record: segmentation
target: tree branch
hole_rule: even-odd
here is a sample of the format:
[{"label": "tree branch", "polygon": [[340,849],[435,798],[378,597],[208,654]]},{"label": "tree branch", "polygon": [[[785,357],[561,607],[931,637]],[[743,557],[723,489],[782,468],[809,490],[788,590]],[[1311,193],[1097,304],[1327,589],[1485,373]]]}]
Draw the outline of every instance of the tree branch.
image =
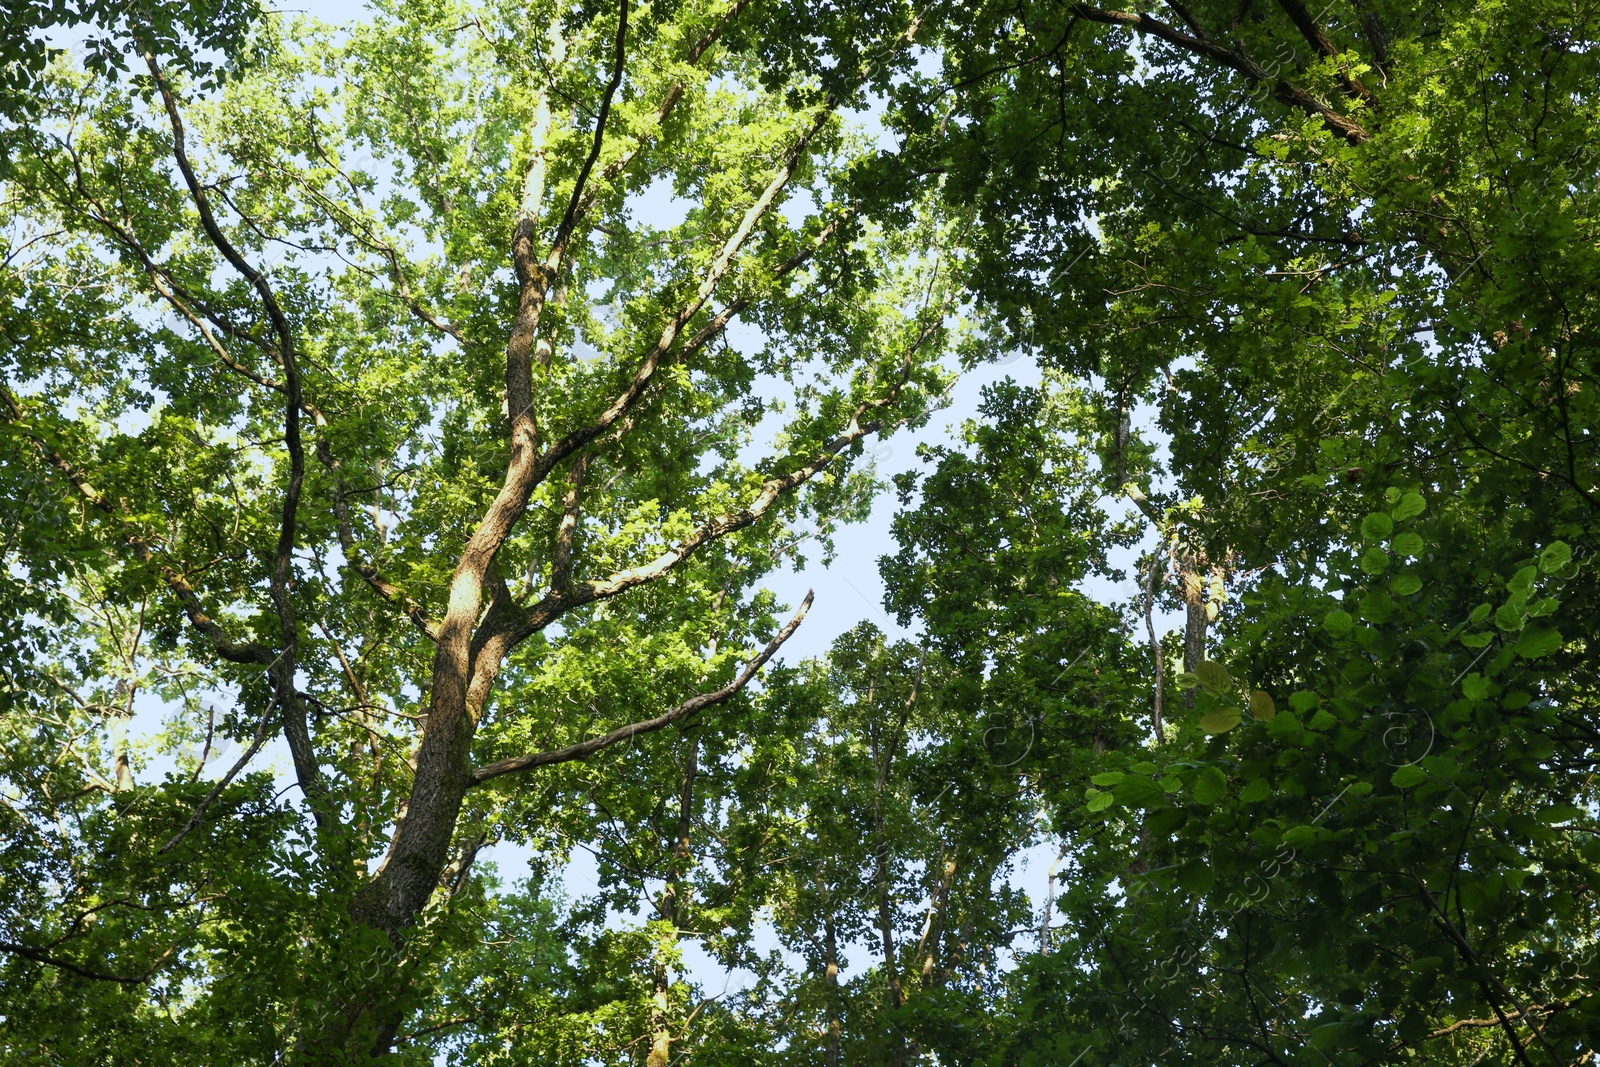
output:
[{"label": "tree branch", "polygon": [[651,719],[634,722],[589,740],[561,749],[505,759],[477,768],[472,775],[472,783],[477,785],[503,775],[585,758],[600,750],[638,735],[657,731],[693,713],[724,702],[742,690],[754,676],[798,628],[813,603],[814,593],[809,590],[798,611],[761,653],[751,660],[732,682],[710,693],[696,695],[664,714]]},{"label": "tree branch", "polygon": [[437,640],[437,625],[430,619],[422,606],[391,583],[384,579],[376,567],[363,558],[355,537],[353,519],[342,478],[341,464],[333,454],[326,440],[319,438],[316,448],[318,459],[332,474],[334,481],[331,493],[335,514],[337,533],[346,562],[382,598],[401,607],[408,618],[431,640]]},{"label": "tree branch", "polygon": [[[1279,4],[1306,40],[1325,58],[1335,58],[1340,52],[1328,36],[1316,23],[1313,17],[1300,0],[1278,0]],[[1372,93],[1341,64],[1339,78],[1348,95],[1370,105],[1373,101]]]},{"label": "tree branch", "polygon": [[1320,117],[1329,129],[1352,144],[1360,144],[1370,139],[1370,135],[1359,123],[1327,107],[1305,90],[1270,73],[1246,53],[1181,31],[1143,12],[1135,13],[1102,10],[1085,4],[1074,4],[1070,9],[1073,14],[1087,21],[1125,28],[1154,37],[1192,54],[1208,58],[1241,74],[1255,82],[1270,85],[1275,98],[1284,103]]},{"label": "tree branch", "polygon": [[[1450,1035],[1464,1029],[1495,1028],[1502,1026],[1501,1018],[1489,1019],[1468,1018],[1459,1020],[1447,1026],[1424,1035],[1420,1040],[1424,1041]],[[1584,999],[1580,997],[1567,1002],[1557,1002],[1547,1005],[1531,1005],[1525,1010],[1528,1015],[1550,1015],[1571,1009]],[[1516,1010],[1503,1013],[1505,1019],[1514,1021],[1523,1018],[1524,1012]],[[1390,1046],[1389,1051],[1397,1051],[1408,1044],[1401,1041]]]},{"label": "tree branch", "polygon": [[144,984],[171,955],[177,946],[173,946],[163,953],[144,974],[133,976],[123,976],[95,970],[52,955],[44,951],[21,944],[0,940],[0,951],[65,971],[82,978],[131,986]]},{"label": "tree branch", "polygon": [[581,491],[591,457],[589,453],[579,454],[569,474],[568,487],[563,499],[563,514],[557,529],[552,556],[549,590],[556,591],[565,589],[570,579],[576,534],[579,521]]},{"label": "tree branch", "polygon": [[[179,601],[192,625],[208,639],[221,657],[231,662],[271,666],[277,657],[269,647],[256,642],[233,641],[205,610],[197,594],[182,574],[166,564],[158,564],[162,578]],[[21,405],[8,389],[0,384],[0,400],[4,400],[5,418],[19,427],[42,459],[65,476],[87,503],[108,516],[125,520],[117,506],[88,481],[86,473],[59,453],[49,447],[40,436],[25,427]],[[125,540],[140,562],[154,562],[154,554],[145,538],[133,532],[125,532]]]},{"label": "tree branch", "polygon": [[304,449],[300,428],[303,394],[290,325],[267,278],[249,262],[228,239],[216,221],[207,193],[195,174],[186,154],[184,128],[176,99],[153,51],[147,47],[142,53],[165,106],[173,134],[173,156],[199,214],[201,225],[212,244],[256,291],[277,336],[283,378],[285,443],[290,459],[290,472],[284,495],[269,592],[280,622],[282,649],[268,666],[281,708],[284,729],[299,783],[320,828],[328,819],[322,801],[325,790],[311,741],[305,711],[295,688],[298,628],[291,592],[293,552],[296,538],[297,513],[305,474]]},{"label": "tree branch", "polygon": [[[738,230],[726,241],[722,252],[707,271],[695,296],[672,318],[637,367],[627,386],[592,423],[567,434],[547,447],[537,463],[536,479],[541,482],[559,462],[601,436],[640,400],[657,371],[662,366],[688,321],[702,308],[730,266],[733,257],[789,179],[804,148],[819,131],[830,111],[825,110],[813,127],[793,149],[786,164],[747,213]],[[724,306],[678,350],[679,359],[691,354],[722,332],[730,321],[750,305],[751,297],[742,294]],[[856,214],[852,210],[829,222],[807,246],[774,269],[770,279],[779,280],[811,260]]]},{"label": "tree branch", "polygon": [[158,854],[169,852],[200,823],[209,807],[238,774],[254,757],[266,739],[268,725],[277,697],[276,693],[262,715],[250,745],[245,752],[224,775],[198,806],[184,826],[157,850]]},{"label": "tree branch", "polygon": [[566,590],[553,589],[528,611],[526,618],[511,634],[511,646],[539,631],[575,607],[614,596],[662,577],[703,545],[755,524],[786,494],[804,484],[832,463],[833,459],[852,443],[882,428],[882,419],[862,421],[864,416],[892,404],[908,380],[914,355],[940,327],[940,315],[930,315],[927,324],[908,348],[899,378],[883,397],[857,405],[846,428],[824,443],[814,457],[786,475],[768,478],[751,504],[736,512],[720,515],[702,524],[667,551],[647,563],[615,573],[603,580],[574,583]]}]

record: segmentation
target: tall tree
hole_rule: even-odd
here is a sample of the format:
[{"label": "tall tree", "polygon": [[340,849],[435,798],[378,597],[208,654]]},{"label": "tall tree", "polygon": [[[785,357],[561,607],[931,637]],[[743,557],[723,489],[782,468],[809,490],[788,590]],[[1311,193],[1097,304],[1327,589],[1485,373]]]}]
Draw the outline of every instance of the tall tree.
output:
[{"label": "tall tree", "polygon": [[[977,302],[1049,368],[1094,390],[1102,462],[1082,479],[1154,525],[1161,540],[1139,568],[1182,602],[1188,639],[1158,654],[1149,703],[1168,712],[1165,744],[1105,757],[1101,772],[1057,794],[1058,827],[1104,813],[1067,843],[1080,872],[1062,903],[1068,930],[1059,951],[1022,968],[1014,1043],[1001,1058],[1167,1063],[1586,1062],[1593,1057],[1594,736],[1587,723],[1595,513],[1593,309],[1595,12],[1584,7],[1351,4],[1314,11],[1287,1],[1127,10],[1080,4],[969,5],[934,24],[939,69],[908,76],[895,91],[907,152],[975,222],[969,284]],[[942,493],[917,505],[918,553],[951,560],[986,540],[1026,559],[1047,537],[980,510],[953,521]],[[1024,578],[993,598],[999,610],[1025,613],[1038,595]],[[1022,477],[1034,464],[1018,446],[1003,467]],[[892,596],[931,598],[891,578]],[[1020,446],[1033,431],[993,424]],[[1058,419],[1051,433],[1070,441],[1077,427]]]},{"label": "tall tree", "polygon": [[[952,321],[947,223],[930,211],[890,233],[867,223],[837,176],[864,148],[839,119],[878,71],[872,54],[826,89],[803,79],[762,85],[737,2],[652,8],[623,3],[594,7],[397,4],[345,33],[273,20],[258,28],[224,88],[207,92],[174,70],[164,34],[137,19],[121,26],[138,73],[97,77],[60,63],[40,77],[37,122],[21,132],[6,187],[4,470],[31,517],[8,533],[10,611],[24,654],[8,657],[7,780],[17,783],[5,879],[22,897],[5,919],[5,981],[20,1003],[63,997],[72,1017],[7,1012],[8,1044],[58,1048],[80,1026],[103,1048],[129,1021],[162,1029],[161,1061],[295,1057],[324,1063],[428,1044],[408,1036],[465,909],[475,854],[488,842],[556,834],[569,801],[530,790],[529,780],[680,723],[735,698],[805,615],[781,625],[759,579],[783,557],[785,518],[850,511],[871,481],[848,470],[868,434],[921,419],[945,385],[939,362]],[[271,738],[287,745],[299,801],[285,809],[250,762]],[[143,755],[118,747],[132,713],[165,700],[168,744]],[[223,1054],[197,1023],[244,1012],[254,1020]],[[197,775],[224,739],[243,752],[213,787]],[[650,763],[636,790],[678,793],[679,774]],[[682,206],[681,222],[653,224],[641,214],[650,198]],[[172,761],[173,745],[205,737],[200,753]],[[254,894],[247,869],[278,887]]]}]

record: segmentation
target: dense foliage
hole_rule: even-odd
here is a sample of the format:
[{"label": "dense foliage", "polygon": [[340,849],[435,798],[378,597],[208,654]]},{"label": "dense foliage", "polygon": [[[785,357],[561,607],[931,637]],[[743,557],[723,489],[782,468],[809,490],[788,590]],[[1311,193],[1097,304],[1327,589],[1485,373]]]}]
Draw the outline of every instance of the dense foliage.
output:
[{"label": "dense foliage", "polygon": [[[1283,1064],[1592,1065],[1600,1039],[1600,732],[1593,717],[1600,485],[1595,332],[1600,291],[1600,11],[1563,3],[1212,2],[1145,8],[1060,3],[520,5],[387,1],[341,29],[238,5],[21,5],[4,38],[0,302],[0,545],[0,1063]],[[808,552],[839,550],[881,486],[863,448],[870,435],[925,425],[967,368],[1022,351],[1040,372],[985,389],[978,416],[895,480],[885,604],[912,640],[862,622],[814,661],[773,658],[811,605],[780,605],[764,583]],[[528,856],[529,877],[504,880],[483,854]],[[53,54],[45,34],[78,25],[88,42]]]}]

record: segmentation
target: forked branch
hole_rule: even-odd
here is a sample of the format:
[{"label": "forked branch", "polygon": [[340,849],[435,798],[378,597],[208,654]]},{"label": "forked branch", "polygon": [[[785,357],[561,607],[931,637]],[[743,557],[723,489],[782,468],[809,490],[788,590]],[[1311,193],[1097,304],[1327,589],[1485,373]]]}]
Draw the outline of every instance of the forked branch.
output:
[{"label": "forked branch", "polygon": [[867,417],[893,404],[909,379],[916,354],[939,329],[940,317],[934,314],[910,345],[903,360],[899,378],[882,397],[858,404],[845,428],[826,441],[810,458],[787,474],[767,478],[755,498],[742,509],[717,516],[699,525],[687,536],[649,562],[617,572],[602,580],[571,583],[567,589],[553,589],[529,610],[525,620],[510,634],[510,646],[540,631],[572,609],[598,600],[607,599],[663,577],[704,545],[756,524],[777,502],[825,470],[839,454],[855,442],[884,428],[885,419]]},{"label": "forked branch", "polygon": [[658,731],[687,716],[726,701],[742,690],[798,628],[813,603],[814,593],[809,590],[798,611],[758,655],[728,684],[710,693],[698,694],[660,716],[631,723],[594,738],[560,749],[504,759],[476,769],[471,776],[474,785],[508,774],[585,758],[603,749],[642,734]]}]

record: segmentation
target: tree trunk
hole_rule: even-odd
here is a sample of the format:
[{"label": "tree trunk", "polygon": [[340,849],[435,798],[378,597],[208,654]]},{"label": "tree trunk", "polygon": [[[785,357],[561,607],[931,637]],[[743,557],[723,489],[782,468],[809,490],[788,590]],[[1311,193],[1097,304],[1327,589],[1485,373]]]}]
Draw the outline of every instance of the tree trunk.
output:
[{"label": "tree trunk", "polygon": [[[680,783],[678,817],[668,875],[658,910],[659,919],[671,925],[674,939],[678,936],[686,903],[683,883],[692,857],[690,836],[693,823],[693,789],[698,769],[699,734],[691,734]],[[658,957],[652,971],[652,1030],[650,1050],[646,1061],[647,1067],[667,1067],[671,1058],[671,1034],[668,1015],[668,995],[671,977],[664,962]]]},{"label": "tree trunk", "polygon": [[824,976],[827,984],[825,995],[826,1024],[825,1067],[840,1067],[842,1026],[839,1010],[840,997],[838,951],[836,930],[831,910],[824,913],[824,928],[826,959]]}]

